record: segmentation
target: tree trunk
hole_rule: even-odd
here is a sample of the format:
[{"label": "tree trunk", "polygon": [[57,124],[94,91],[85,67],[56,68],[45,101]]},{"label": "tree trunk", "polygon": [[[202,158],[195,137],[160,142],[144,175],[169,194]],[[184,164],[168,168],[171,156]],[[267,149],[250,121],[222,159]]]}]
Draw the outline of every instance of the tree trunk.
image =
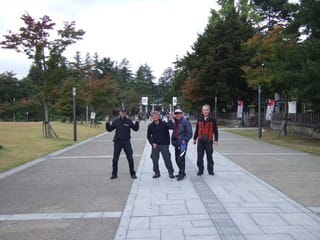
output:
[{"label": "tree trunk", "polygon": [[46,100],[44,100],[43,105],[44,103],[44,108],[45,120],[43,124],[43,135],[47,138],[52,138],[54,134],[56,138],[57,136],[57,135],[53,129],[49,121],[48,106]]},{"label": "tree trunk", "polygon": [[284,109],[282,121],[280,131],[280,133],[278,134],[282,135],[287,136],[287,130],[288,114],[288,104],[286,100],[284,103]]}]

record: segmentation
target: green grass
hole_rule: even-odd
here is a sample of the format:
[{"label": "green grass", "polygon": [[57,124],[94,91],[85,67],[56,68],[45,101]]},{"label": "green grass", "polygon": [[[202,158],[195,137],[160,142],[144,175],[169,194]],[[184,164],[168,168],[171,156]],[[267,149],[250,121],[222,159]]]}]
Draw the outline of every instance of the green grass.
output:
[{"label": "green grass", "polygon": [[[0,144],[2,147],[0,150],[0,172],[8,170],[22,164],[63,148],[75,144],[73,140],[73,125],[67,123],[51,122],[51,124],[58,137],[50,138],[44,138],[42,130],[42,122],[0,122]],[[97,135],[105,131],[104,126],[100,126],[99,128],[92,128],[88,125],[77,124],[77,142],[84,140]]]},{"label": "green grass", "polygon": [[[285,136],[280,136],[278,133],[270,131],[263,131],[261,140],[266,142],[280,146],[282,146],[301,151],[309,153],[320,156],[320,139],[304,136],[289,135]],[[237,134],[254,139],[259,140],[257,130],[245,129],[231,129],[233,130],[228,130],[229,132]]]}]

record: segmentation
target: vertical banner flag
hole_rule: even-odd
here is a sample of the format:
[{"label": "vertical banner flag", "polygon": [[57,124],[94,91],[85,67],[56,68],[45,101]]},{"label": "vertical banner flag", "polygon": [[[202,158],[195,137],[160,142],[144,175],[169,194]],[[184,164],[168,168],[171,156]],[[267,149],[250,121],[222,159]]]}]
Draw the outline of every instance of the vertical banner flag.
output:
[{"label": "vertical banner flag", "polygon": [[266,113],[266,117],[265,117],[267,121],[271,121],[272,120],[272,116],[274,111],[275,104],[275,100],[273,99],[269,99],[269,100]]},{"label": "vertical banner flag", "polygon": [[243,101],[239,100],[238,99],[237,114],[237,118],[242,118],[243,112]]},{"label": "vertical banner flag", "polygon": [[142,105],[147,106],[148,104],[148,97],[142,97],[142,101],[141,99]]},{"label": "vertical banner flag", "polygon": [[172,97],[172,105],[175,106],[177,105],[177,97]]}]

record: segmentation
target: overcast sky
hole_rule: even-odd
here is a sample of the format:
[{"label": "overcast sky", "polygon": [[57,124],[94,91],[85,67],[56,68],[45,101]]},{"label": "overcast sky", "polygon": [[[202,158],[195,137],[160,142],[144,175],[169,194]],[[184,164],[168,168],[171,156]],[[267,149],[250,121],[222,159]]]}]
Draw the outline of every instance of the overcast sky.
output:
[{"label": "overcast sky", "polygon": [[[60,28],[65,21],[76,21],[76,27],[86,31],[84,38],[68,48],[64,55],[71,61],[78,50],[84,58],[88,51],[92,56],[97,52],[100,57],[109,57],[114,61],[120,62],[124,58],[128,59],[134,73],[140,65],[147,63],[151,68],[155,77],[159,78],[166,68],[172,66],[172,62],[178,57],[184,56],[196,40],[198,34],[203,32],[207,24],[211,9],[217,9],[216,0],[89,0],[0,0],[1,5],[0,14],[0,40],[4,40],[3,35],[8,33],[8,29],[17,32],[24,23],[20,18],[26,11],[37,20],[47,14],[57,25],[55,29]],[[15,50],[0,49],[0,73],[7,71],[13,71],[19,79],[26,75],[32,62],[22,53],[16,53]]]}]

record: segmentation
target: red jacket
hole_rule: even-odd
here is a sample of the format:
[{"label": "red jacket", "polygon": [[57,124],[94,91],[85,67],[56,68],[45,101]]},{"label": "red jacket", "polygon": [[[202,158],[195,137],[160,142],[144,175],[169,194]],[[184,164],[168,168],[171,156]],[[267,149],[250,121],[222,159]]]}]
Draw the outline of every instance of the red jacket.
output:
[{"label": "red jacket", "polygon": [[193,138],[195,141],[198,137],[199,140],[201,140],[203,135],[207,135],[208,142],[209,141],[218,141],[218,129],[217,124],[215,119],[209,117],[205,120],[203,116],[202,117],[198,119],[196,126],[195,133]]}]

